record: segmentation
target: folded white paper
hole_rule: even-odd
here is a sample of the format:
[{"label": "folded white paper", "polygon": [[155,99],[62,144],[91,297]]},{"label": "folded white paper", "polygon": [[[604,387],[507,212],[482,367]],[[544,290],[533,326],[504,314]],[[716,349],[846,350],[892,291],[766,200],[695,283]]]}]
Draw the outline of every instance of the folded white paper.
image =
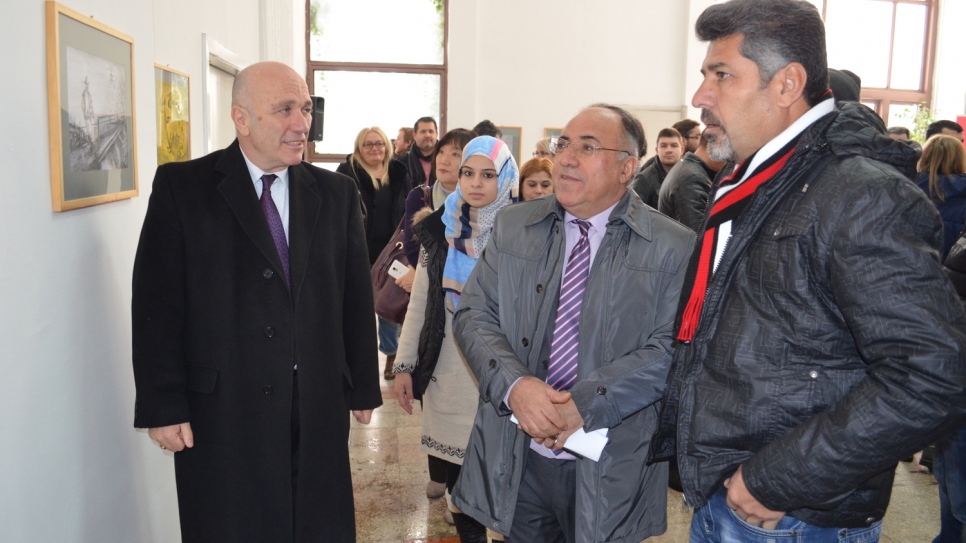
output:
[{"label": "folded white paper", "polygon": [[[583,428],[580,428],[569,437],[564,445],[563,449],[573,454],[587,458],[597,462],[608,440],[607,434],[609,429],[603,428],[590,432],[585,432]],[[515,416],[511,414],[511,421],[515,424],[519,425],[519,421]]]}]

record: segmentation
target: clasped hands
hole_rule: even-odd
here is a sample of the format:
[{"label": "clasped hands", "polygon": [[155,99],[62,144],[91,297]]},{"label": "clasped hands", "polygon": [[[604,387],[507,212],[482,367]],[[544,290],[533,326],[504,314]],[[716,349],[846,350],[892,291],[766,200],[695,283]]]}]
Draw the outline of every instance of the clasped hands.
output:
[{"label": "clasped hands", "polygon": [[537,377],[523,377],[514,384],[508,398],[508,404],[518,421],[518,426],[538,443],[556,450],[561,450],[569,437],[583,426],[584,422],[569,392],[555,390]]}]

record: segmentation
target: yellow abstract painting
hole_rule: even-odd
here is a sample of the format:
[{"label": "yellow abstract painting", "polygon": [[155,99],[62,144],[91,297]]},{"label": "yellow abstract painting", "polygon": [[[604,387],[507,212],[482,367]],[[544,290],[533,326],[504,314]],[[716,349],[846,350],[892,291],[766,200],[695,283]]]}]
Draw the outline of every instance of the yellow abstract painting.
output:
[{"label": "yellow abstract painting", "polygon": [[155,64],[157,132],[157,153],[158,165],[173,162],[190,160],[190,122],[189,99],[189,76],[168,67]]}]

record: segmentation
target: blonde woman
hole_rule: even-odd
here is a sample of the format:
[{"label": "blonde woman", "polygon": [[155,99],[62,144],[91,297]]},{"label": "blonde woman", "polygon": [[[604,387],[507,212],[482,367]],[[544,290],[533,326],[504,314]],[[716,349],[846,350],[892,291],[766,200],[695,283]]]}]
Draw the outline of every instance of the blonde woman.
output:
[{"label": "blonde woman", "polygon": [[943,248],[941,256],[943,261],[964,227],[964,215],[966,208],[966,153],[962,142],[951,136],[939,134],[929,138],[924,145],[922,155],[918,163],[919,176],[917,184],[930,198],[937,208],[943,220]]},{"label": "blonde woman", "polygon": [[[366,212],[366,236],[371,266],[391,238],[404,213],[405,199],[409,185],[406,168],[402,163],[393,160],[389,138],[378,126],[363,128],[357,135],[352,152],[335,171],[354,179]],[[387,357],[383,377],[388,380],[394,379],[391,369],[395,358],[398,341],[398,324],[379,318],[379,350]]]}]

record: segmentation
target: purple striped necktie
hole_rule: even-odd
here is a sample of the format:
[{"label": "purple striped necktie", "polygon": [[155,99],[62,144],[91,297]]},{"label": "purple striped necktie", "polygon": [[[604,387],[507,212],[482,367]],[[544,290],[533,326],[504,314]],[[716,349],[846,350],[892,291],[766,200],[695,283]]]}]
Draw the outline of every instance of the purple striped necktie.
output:
[{"label": "purple striped necktie", "polygon": [[590,245],[588,237],[590,223],[576,218],[573,222],[580,228],[580,236],[571,253],[561,287],[546,383],[558,390],[569,390],[576,381],[579,349],[579,331],[580,311],[590,267]]},{"label": "purple striped necktie", "polygon": [[271,196],[271,187],[277,176],[273,174],[266,174],[261,177],[263,185],[260,201],[261,208],[267,220],[273,240],[282,264],[287,286],[290,284],[289,259],[289,249],[285,234],[284,227],[278,210]]}]

